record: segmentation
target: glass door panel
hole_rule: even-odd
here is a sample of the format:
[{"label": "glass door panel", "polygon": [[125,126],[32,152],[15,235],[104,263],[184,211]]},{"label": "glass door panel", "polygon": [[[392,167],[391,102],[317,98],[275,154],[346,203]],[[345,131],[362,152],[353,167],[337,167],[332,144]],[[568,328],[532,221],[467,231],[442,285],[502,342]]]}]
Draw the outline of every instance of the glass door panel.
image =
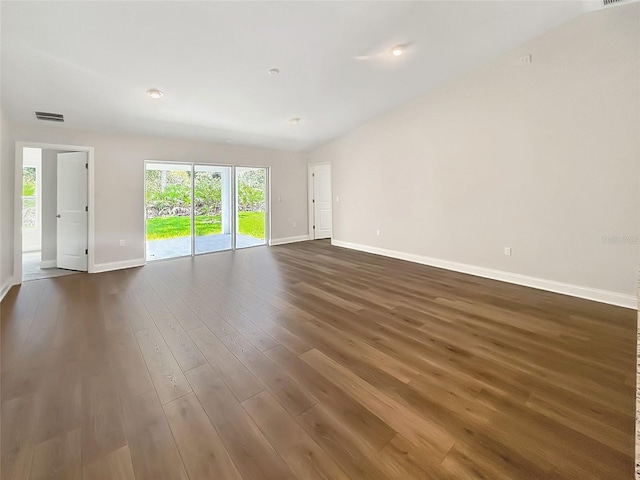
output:
[{"label": "glass door panel", "polygon": [[22,252],[40,251],[41,246],[40,221],[40,217],[38,197],[39,193],[37,188],[38,169],[34,166],[23,166],[23,173],[22,212]]},{"label": "glass door panel", "polygon": [[192,255],[192,249],[192,166],[188,164],[146,163],[145,178],[146,241],[147,245],[146,254],[148,261]]},{"label": "glass door panel", "polygon": [[267,232],[267,168],[236,167],[236,248],[242,248],[266,244]]},{"label": "glass door panel", "polygon": [[232,249],[232,181],[232,168],[228,167],[208,165],[195,165],[194,182],[195,245],[195,254],[209,253],[224,250]]}]

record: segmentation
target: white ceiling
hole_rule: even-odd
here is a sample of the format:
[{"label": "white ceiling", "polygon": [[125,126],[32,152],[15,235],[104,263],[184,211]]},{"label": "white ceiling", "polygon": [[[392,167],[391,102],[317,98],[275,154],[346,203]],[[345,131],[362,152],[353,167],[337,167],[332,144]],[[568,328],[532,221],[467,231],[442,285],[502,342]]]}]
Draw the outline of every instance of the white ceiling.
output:
[{"label": "white ceiling", "polygon": [[[564,21],[601,6],[601,1],[533,1],[341,2],[185,2],[1,2],[1,30],[2,104],[10,120],[23,123],[35,122],[34,109],[65,114],[65,127],[173,136],[292,150],[309,150],[366,122],[366,121],[488,61]],[[396,58],[386,53],[394,44],[410,44],[407,54]],[[155,87],[166,93],[160,101],[150,99],[144,92]],[[272,67],[280,68],[281,75],[271,78],[266,72]],[[291,117],[303,118],[298,126],[288,125]]]}]

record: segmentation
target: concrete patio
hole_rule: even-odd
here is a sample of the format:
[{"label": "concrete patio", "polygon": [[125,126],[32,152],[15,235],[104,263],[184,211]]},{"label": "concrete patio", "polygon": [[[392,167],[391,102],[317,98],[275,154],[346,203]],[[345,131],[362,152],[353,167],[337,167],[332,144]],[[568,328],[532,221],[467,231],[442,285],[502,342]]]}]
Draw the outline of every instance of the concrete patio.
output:
[{"label": "concrete patio", "polygon": [[[191,238],[187,236],[169,239],[147,241],[146,260],[148,261],[172,258],[183,256],[187,256],[191,254]],[[232,249],[232,241],[230,233],[213,235],[199,236],[195,238],[195,254],[211,253],[219,251]],[[245,235],[237,234],[236,239],[236,248],[243,248],[257,246],[266,244],[265,239],[260,239]]]}]

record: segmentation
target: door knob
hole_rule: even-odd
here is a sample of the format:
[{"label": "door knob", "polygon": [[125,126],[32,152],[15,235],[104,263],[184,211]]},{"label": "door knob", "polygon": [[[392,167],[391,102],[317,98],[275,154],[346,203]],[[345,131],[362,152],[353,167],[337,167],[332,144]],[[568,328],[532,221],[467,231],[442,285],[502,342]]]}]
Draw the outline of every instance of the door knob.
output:
[{"label": "door knob", "polygon": [[57,218],[61,218],[61,215],[59,214],[56,215]]}]

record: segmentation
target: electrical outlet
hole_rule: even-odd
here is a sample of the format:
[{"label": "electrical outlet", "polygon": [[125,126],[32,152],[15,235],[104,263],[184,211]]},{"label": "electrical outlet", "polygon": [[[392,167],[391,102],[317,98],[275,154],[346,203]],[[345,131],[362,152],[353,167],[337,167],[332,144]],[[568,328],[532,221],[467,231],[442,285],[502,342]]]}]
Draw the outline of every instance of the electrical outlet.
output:
[{"label": "electrical outlet", "polygon": [[126,241],[123,239],[122,238],[119,242],[120,247],[122,247],[126,245]]},{"label": "electrical outlet", "polygon": [[376,230],[376,235],[379,236],[381,235],[381,233],[379,229]]},{"label": "electrical outlet", "polygon": [[511,256],[512,253],[511,248],[512,247],[505,247],[504,250],[504,254],[507,256]]},{"label": "electrical outlet", "polygon": [[292,224],[293,227],[296,227],[297,226],[297,222],[294,221]]},{"label": "electrical outlet", "polygon": [[336,201],[338,204],[339,200],[339,196],[336,196]]}]

